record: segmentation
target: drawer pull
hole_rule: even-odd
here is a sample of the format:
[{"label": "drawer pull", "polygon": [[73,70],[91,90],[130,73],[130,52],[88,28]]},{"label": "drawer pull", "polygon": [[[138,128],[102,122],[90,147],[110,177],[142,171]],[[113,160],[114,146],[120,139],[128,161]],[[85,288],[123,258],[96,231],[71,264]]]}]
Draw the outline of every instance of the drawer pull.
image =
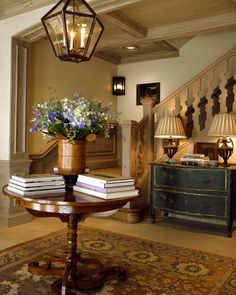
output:
[{"label": "drawer pull", "polygon": [[208,178],[210,179],[205,179],[204,178],[203,183],[207,184],[212,182],[213,180],[213,178]]},{"label": "drawer pull", "polygon": [[203,208],[208,209],[211,207],[211,204],[203,204]]}]

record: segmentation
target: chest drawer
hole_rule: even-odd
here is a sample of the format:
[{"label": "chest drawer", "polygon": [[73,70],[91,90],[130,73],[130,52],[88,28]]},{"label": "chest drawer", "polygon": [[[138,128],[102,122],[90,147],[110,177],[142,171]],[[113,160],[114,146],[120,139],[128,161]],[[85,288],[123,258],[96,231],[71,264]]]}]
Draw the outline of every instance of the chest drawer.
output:
[{"label": "chest drawer", "polygon": [[179,212],[184,213],[188,213],[197,215],[210,216],[215,216],[225,218],[226,216],[226,198],[222,196],[216,195],[196,195],[173,191],[164,190],[158,189],[154,189],[154,202],[153,206],[155,208],[172,211],[177,213]]},{"label": "chest drawer", "polygon": [[202,191],[200,190],[208,191],[212,191],[227,192],[228,190],[227,171],[225,170],[215,169],[217,170],[211,169],[192,168],[190,167],[184,169],[171,166],[165,167],[157,166],[153,166],[153,185],[156,187],[170,187],[182,190],[195,190]]}]

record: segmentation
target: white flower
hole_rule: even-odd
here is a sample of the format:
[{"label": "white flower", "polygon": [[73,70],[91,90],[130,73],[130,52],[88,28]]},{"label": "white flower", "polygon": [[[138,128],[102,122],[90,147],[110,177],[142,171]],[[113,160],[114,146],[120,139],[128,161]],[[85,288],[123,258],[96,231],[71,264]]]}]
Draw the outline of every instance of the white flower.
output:
[{"label": "white flower", "polygon": [[79,106],[76,108],[75,108],[74,112],[76,116],[80,116],[81,114],[81,110]]}]

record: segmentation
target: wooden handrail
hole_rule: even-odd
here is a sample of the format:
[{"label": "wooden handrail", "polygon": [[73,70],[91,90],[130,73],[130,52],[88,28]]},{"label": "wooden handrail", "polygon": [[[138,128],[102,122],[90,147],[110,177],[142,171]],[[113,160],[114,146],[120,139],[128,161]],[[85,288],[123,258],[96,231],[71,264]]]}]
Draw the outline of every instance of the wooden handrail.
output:
[{"label": "wooden handrail", "polygon": [[49,147],[48,146],[46,150],[39,154],[31,154],[30,153],[29,158],[33,160],[38,160],[42,159],[48,155],[53,149],[57,147],[58,144],[56,139],[53,144],[52,143]]},{"label": "wooden handrail", "polygon": [[236,47],[233,47],[233,48],[210,65],[194,77],[179,88],[168,96],[168,97],[163,100],[158,104],[154,106],[153,111],[153,113],[156,113],[159,108],[164,105],[168,103],[174,97],[178,96],[179,93],[183,91],[187,88],[191,86],[194,82],[194,81],[199,79],[211,70],[215,68],[215,67],[226,59],[229,58],[234,55],[236,51]]}]

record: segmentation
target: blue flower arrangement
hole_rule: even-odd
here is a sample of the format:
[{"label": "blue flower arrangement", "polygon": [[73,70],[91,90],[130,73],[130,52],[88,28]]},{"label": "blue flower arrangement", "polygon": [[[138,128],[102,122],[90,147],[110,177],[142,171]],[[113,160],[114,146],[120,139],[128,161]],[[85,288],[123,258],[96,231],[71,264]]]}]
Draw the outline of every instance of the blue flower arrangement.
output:
[{"label": "blue flower arrangement", "polygon": [[102,107],[101,103],[97,100],[90,101],[78,94],[75,94],[73,99],[63,98],[65,99],[59,99],[54,97],[48,101],[38,101],[33,106],[33,116],[32,121],[34,125],[30,130],[31,132],[35,132],[39,131],[48,136],[55,139],[67,139],[71,144],[76,140],[85,140],[90,141],[96,139],[96,134],[103,133],[105,137],[109,137],[109,130],[112,126],[107,122],[117,120],[119,114],[115,113],[110,113],[112,107],[112,103],[109,103],[106,107]]}]

